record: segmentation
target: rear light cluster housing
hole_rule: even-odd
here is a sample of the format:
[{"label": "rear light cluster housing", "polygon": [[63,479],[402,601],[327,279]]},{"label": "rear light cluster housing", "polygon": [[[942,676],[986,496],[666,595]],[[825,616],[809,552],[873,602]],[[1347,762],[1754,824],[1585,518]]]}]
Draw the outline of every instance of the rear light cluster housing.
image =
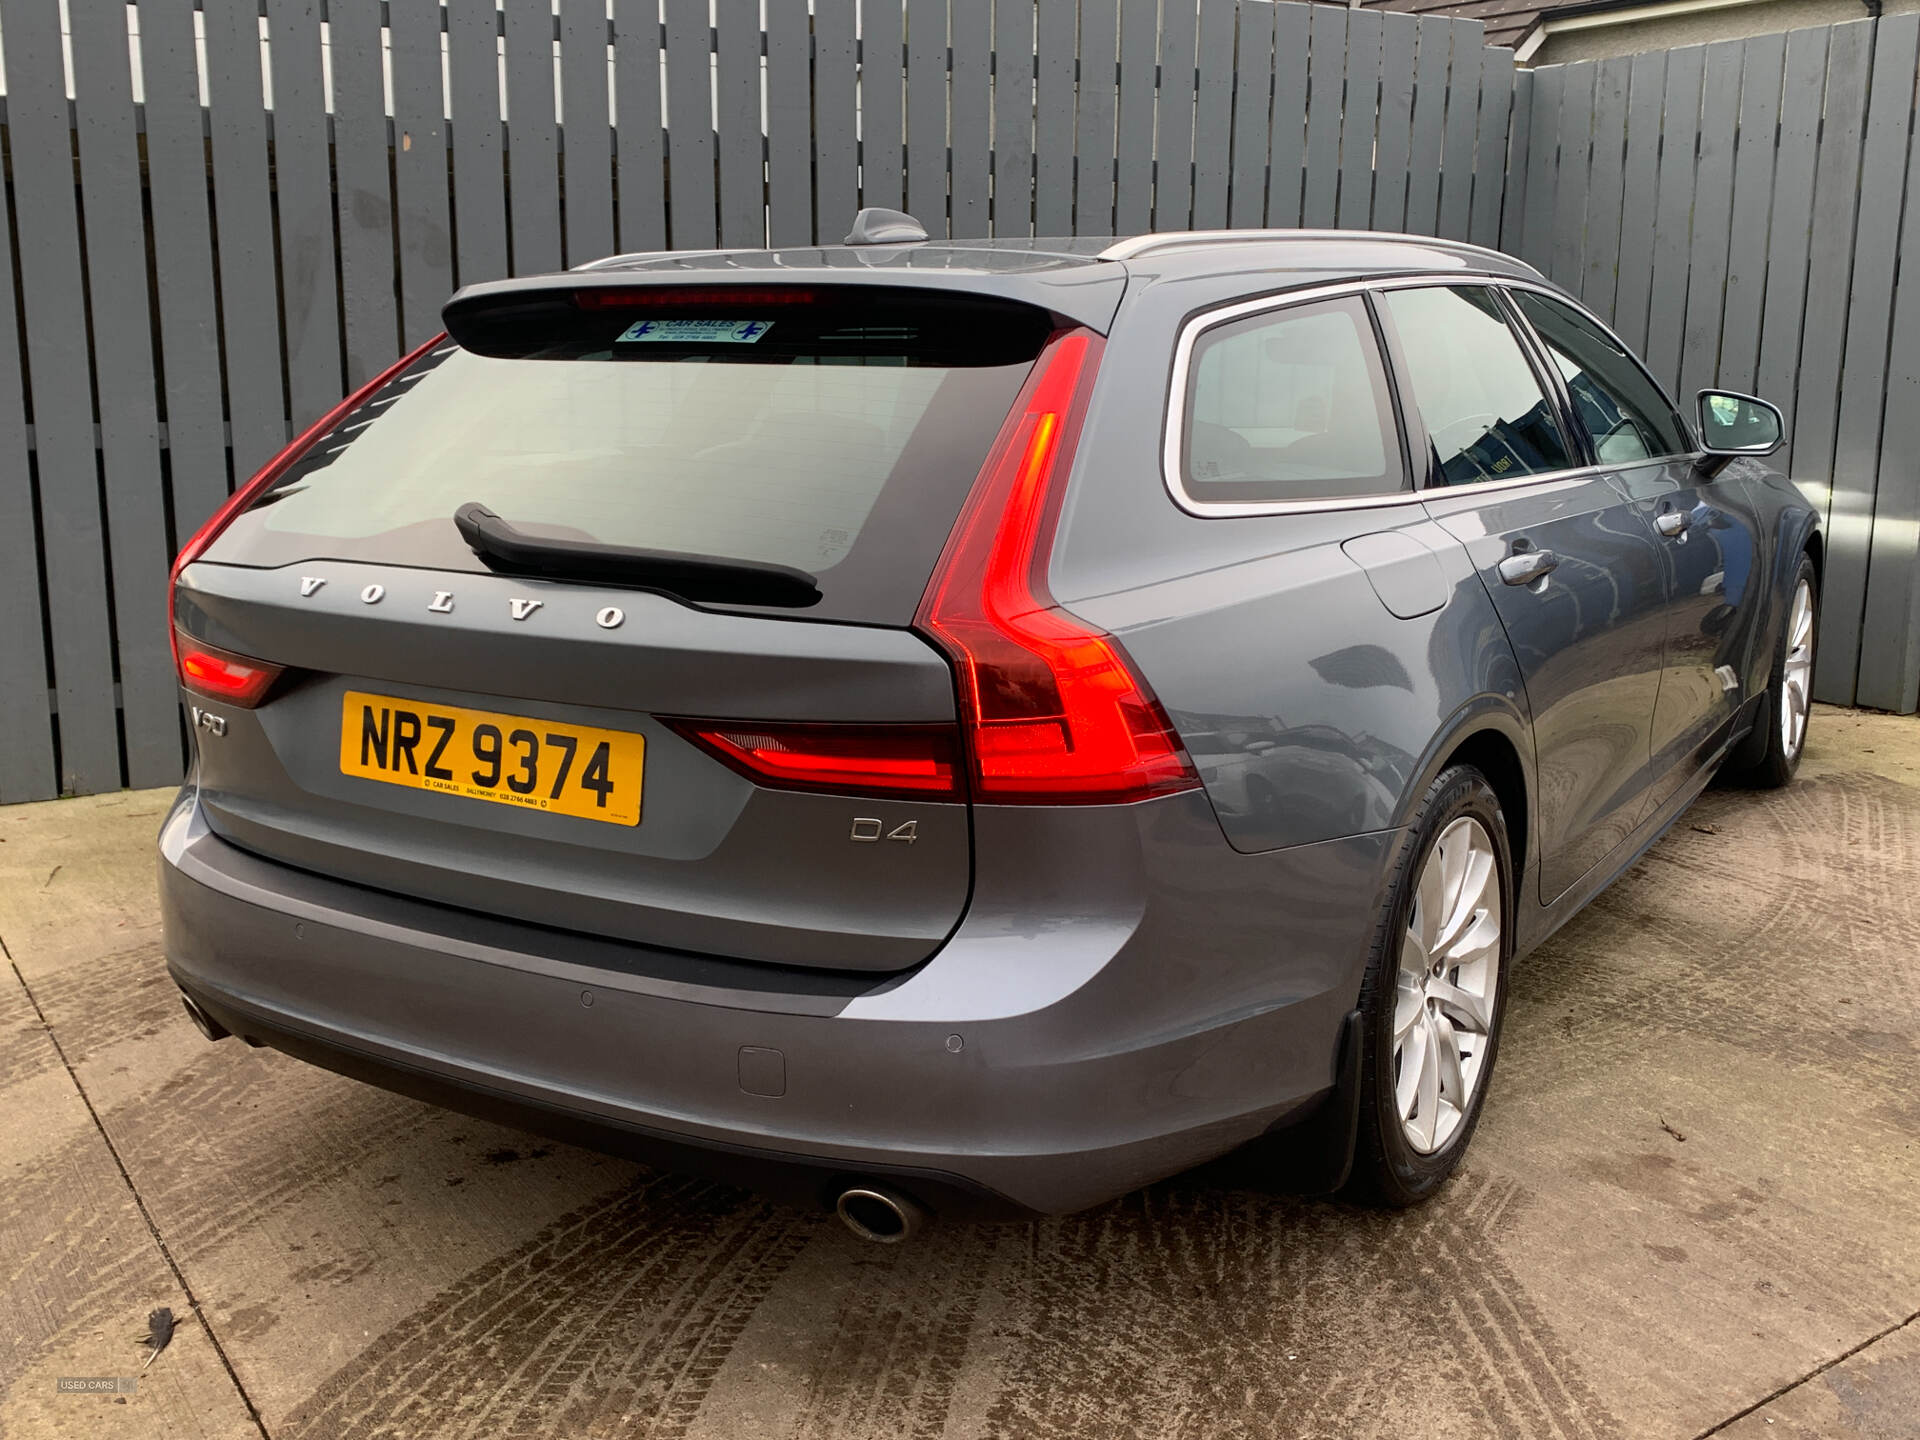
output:
[{"label": "rear light cluster housing", "polygon": [[1014,803],[1125,803],[1197,787],[1198,775],[1163,709],[1116,639],[1059,607],[1048,589],[1046,574],[1064,488],[1105,342],[1090,330],[1057,332],[1043,350],[991,448],[922,600],[914,624],[946,653],[955,668],[961,723],[958,736],[945,727],[764,726],[723,721],[676,721],[677,732],[757,782],[774,787]]},{"label": "rear light cluster housing", "polygon": [[283,668],[213,647],[187,634],[177,623],[175,601],[181,573],[205,552],[230,523],[337,424],[447,337],[440,333],[372,378],[319,418],[227,499],[181,547],[170,570],[167,601],[170,639],[179,683],[188,691],[241,708],[254,708],[266,697]]}]

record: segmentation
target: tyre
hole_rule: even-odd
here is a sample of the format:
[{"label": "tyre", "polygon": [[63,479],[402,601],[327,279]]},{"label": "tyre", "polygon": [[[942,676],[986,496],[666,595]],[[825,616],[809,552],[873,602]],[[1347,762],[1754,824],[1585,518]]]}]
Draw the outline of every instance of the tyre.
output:
[{"label": "tyre", "polygon": [[1801,555],[1783,624],[1775,641],[1771,680],[1753,730],[1729,759],[1726,767],[1732,779],[1758,788],[1779,788],[1790,782],[1803,753],[1811,703],[1811,677],[1818,624],[1818,581],[1810,556]]},{"label": "tyre", "polygon": [[1428,788],[1394,877],[1390,899],[1372,947],[1361,999],[1363,1042],[1358,1132],[1348,1195],[1365,1203],[1402,1207],[1427,1199],[1456,1168],[1476,1128],[1494,1064],[1505,1001],[1514,885],[1505,818],[1497,795],[1480,771],[1464,764],[1446,769]]}]

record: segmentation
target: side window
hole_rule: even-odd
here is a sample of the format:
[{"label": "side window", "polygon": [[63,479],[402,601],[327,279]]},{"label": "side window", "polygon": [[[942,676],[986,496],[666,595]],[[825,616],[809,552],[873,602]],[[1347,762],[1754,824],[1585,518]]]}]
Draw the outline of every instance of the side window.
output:
[{"label": "side window", "polygon": [[1191,498],[1203,501],[1266,502],[1374,494],[1408,488],[1385,376],[1363,300],[1353,297],[1260,313],[1205,330],[1195,344],[1189,367],[1181,461],[1183,485]]},{"label": "side window", "polygon": [[1389,290],[1382,297],[1393,322],[1409,374],[1407,378],[1430,438],[1441,483],[1452,485],[1507,479],[1568,468],[1575,463],[1551,404],[1491,293],[1483,287],[1435,287]]},{"label": "side window", "polygon": [[1604,464],[1620,465],[1690,451],[1685,429],[1666,397],[1629,353],[1586,317],[1570,307],[1538,292],[1515,290],[1509,292],[1540,337],[1565,379],[1578,416],[1592,437],[1596,458]]}]

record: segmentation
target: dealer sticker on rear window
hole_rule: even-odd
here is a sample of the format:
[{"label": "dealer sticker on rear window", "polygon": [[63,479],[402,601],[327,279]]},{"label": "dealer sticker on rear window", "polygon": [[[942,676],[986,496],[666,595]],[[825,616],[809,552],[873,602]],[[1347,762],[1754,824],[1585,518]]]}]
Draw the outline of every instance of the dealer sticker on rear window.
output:
[{"label": "dealer sticker on rear window", "polygon": [[642,342],[696,343],[755,343],[770,330],[772,322],[753,320],[727,320],[656,319],[637,322],[618,337],[617,343]]}]

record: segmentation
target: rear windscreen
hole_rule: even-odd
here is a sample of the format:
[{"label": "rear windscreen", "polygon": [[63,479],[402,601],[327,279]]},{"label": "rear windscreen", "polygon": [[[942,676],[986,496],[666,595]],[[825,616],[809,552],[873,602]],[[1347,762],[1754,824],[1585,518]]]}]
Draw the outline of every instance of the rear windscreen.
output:
[{"label": "rear windscreen", "polygon": [[822,599],[806,612],[824,618],[904,623],[910,617],[965,496],[1050,326],[1042,311],[969,297],[891,297],[870,290],[798,303],[777,291],[719,299],[711,287],[685,303],[640,293],[641,303],[571,303],[563,320],[530,337],[523,324],[507,354],[479,355],[449,342],[410,368],[316,445],[222,535],[209,560],[267,566],[330,557],[457,570],[485,570],[452,522],[460,505],[477,501],[517,528],[537,536],[787,565],[817,576]]}]

